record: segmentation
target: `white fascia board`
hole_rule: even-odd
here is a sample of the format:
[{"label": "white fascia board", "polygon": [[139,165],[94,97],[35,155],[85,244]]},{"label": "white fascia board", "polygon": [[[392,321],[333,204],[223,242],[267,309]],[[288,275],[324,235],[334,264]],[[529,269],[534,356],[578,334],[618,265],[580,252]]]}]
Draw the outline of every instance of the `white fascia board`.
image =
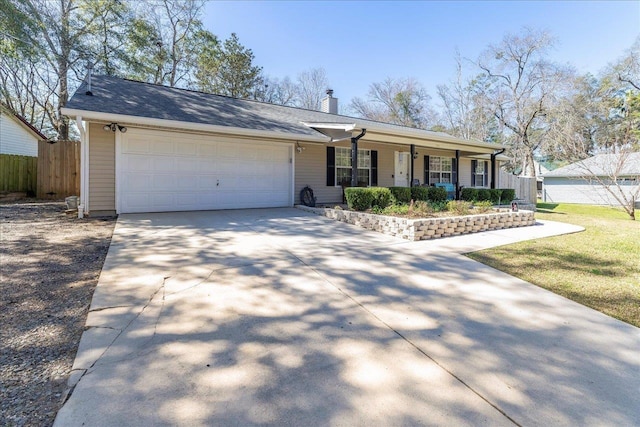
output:
[{"label": "white fascia board", "polygon": [[211,132],[243,136],[268,138],[310,142],[319,142],[324,143],[329,140],[325,137],[300,134],[291,134],[282,132],[250,129],[180,121],[142,117],[118,114],[97,112],[63,108],[61,112],[65,115],[71,117],[82,116],[84,121],[95,121],[114,122],[124,125],[139,125],[163,128],[170,128],[206,132]]},{"label": "white fascia board", "polygon": [[[482,154],[480,155],[473,155],[467,156],[467,157],[475,159],[486,160],[490,160],[491,156],[491,154]],[[499,161],[509,161],[510,159],[511,158],[502,154],[500,154],[496,156],[496,160]]]},{"label": "white fascia board", "polygon": [[[471,148],[480,148],[494,150],[499,150],[505,147],[500,144],[483,142],[472,140],[467,140],[451,136],[446,134],[417,129],[390,129],[382,127],[370,126],[361,126],[367,128],[367,133],[374,132],[380,134],[395,136],[399,136],[426,141],[444,142]],[[414,145],[420,145],[417,141]]]},{"label": "white fascia board", "polygon": [[356,123],[327,123],[305,122],[300,122],[301,124],[310,128],[325,128],[330,129],[343,130],[346,132],[354,130],[356,127]]}]

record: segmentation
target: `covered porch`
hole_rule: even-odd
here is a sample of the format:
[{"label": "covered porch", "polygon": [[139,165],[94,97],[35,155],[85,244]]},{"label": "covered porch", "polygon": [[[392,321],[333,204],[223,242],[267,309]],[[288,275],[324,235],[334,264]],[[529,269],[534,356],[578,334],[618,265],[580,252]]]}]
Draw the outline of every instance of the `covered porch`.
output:
[{"label": "covered porch", "polygon": [[[410,129],[380,123],[377,127],[359,128],[356,123],[306,123],[304,124],[327,136],[329,141],[320,144],[298,143],[296,158],[296,195],[306,184],[312,187],[319,203],[336,203],[342,201],[342,191],[345,186],[380,186],[384,187],[439,186],[445,187],[454,199],[459,199],[461,190],[466,187],[483,188],[500,188],[498,169],[501,161],[507,160],[502,146],[498,144],[464,140],[442,133]],[[323,160],[325,164],[317,164]]]}]

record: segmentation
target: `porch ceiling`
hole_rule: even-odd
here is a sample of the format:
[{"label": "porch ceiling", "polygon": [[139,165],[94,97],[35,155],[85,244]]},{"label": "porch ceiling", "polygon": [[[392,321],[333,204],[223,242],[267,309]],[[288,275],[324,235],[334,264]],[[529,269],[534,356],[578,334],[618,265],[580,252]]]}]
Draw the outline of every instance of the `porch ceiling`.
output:
[{"label": "porch ceiling", "polygon": [[370,142],[403,145],[407,146],[412,144],[418,147],[455,151],[459,149],[462,156],[470,156],[486,154],[492,154],[505,147],[499,144],[468,140],[454,137],[445,133],[395,126],[391,129],[387,124],[371,125],[369,121],[366,126],[361,126],[357,123],[302,123],[302,124],[330,138],[329,142],[336,142],[347,140],[361,132],[366,127],[366,133],[359,142],[365,143]]}]

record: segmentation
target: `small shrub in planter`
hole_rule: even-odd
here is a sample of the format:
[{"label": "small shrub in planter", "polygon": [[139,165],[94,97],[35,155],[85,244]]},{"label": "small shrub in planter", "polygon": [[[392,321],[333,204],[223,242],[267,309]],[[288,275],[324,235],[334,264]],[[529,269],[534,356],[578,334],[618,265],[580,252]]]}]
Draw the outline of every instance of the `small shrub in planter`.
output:
[{"label": "small shrub in planter", "polygon": [[475,188],[463,188],[461,192],[461,199],[465,201],[476,201],[477,199],[477,189]]},{"label": "small shrub in planter", "polygon": [[371,192],[369,188],[355,187],[351,187],[349,188],[345,188],[345,197],[349,208],[358,211],[364,211],[370,208],[372,204],[374,197],[373,193]]},{"label": "small shrub in planter", "polygon": [[412,200],[417,201],[427,201],[428,199],[428,191],[427,187],[411,187],[410,192],[411,190],[411,196]]},{"label": "small shrub in planter", "polygon": [[491,192],[487,189],[477,189],[477,201],[491,201]]},{"label": "small shrub in planter", "polygon": [[512,200],[516,199],[515,190],[513,189],[502,189],[502,193],[501,202],[503,204],[510,204]]},{"label": "small shrub in planter", "polygon": [[402,204],[405,203],[409,203],[412,197],[411,192],[411,188],[407,187],[389,187],[389,191],[390,190],[396,203]]},{"label": "small shrub in planter", "polygon": [[391,192],[388,188],[382,187],[372,187],[367,189],[373,194],[373,199],[371,204],[373,208],[378,208],[383,209],[390,205],[393,197]]},{"label": "small shrub in planter", "polygon": [[423,201],[419,200],[414,203],[413,208],[413,212],[419,215],[423,215],[428,216],[432,215],[435,211],[431,204],[428,204],[430,203]]},{"label": "small shrub in planter", "polygon": [[493,208],[493,203],[490,201],[479,201],[481,202],[477,202],[473,203],[474,210],[476,210],[478,214],[479,213],[485,213],[491,211]]},{"label": "small shrub in planter", "polygon": [[457,215],[468,215],[470,211],[471,207],[471,202],[465,201],[460,201],[452,200],[447,202],[447,210],[456,214]]},{"label": "small shrub in planter", "polygon": [[432,208],[434,212],[443,212],[447,210],[447,202],[445,201],[440,201],[438,202],[429,202],[430,207]]},{"label": "small shrub in planter", "polygon": [[490,196],[491,196],[490,200],[493,204],[497,204],[501,203],[502,194],[502,190],[500,189],[491,189],[490,192]]},{"label": "small shrub in planter", "polygon": [[443,202],[447,200],[447,192],[445,188],[439,187],[427,187],[428,189],[428,197],[429,201],[436,202]]}]

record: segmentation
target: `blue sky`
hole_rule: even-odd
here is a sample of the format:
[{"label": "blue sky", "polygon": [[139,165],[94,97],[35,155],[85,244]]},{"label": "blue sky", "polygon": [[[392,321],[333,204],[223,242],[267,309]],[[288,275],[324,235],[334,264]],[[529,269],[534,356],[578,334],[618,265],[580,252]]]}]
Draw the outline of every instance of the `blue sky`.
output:
[{"label": "blue sky", "polygon": [[640,33],[640,1],[414,1],[211,1],[206,4],[203,20],[206,28],[223,39],[235,32],[245,46],[253,50],[256,64],[262,66],[268,76],[281,78],[287,75],[294,79],[300,71],[323,66],[342,108],[355,96],[365,97],[370,83],[383,81],[387,76],[395,78],[414,77],[425,86],[432,98],[432,103],[437,106],[436,85],[449,82],[455,71],[454,53],[457,47],[463,57],[474,59],[491,43],[498,43],[506,32],[519,32],[524,26],[549,31],[558,39],[550,58],[558,62],[571,64],[581,73],[597,73],[624,53]]}]

